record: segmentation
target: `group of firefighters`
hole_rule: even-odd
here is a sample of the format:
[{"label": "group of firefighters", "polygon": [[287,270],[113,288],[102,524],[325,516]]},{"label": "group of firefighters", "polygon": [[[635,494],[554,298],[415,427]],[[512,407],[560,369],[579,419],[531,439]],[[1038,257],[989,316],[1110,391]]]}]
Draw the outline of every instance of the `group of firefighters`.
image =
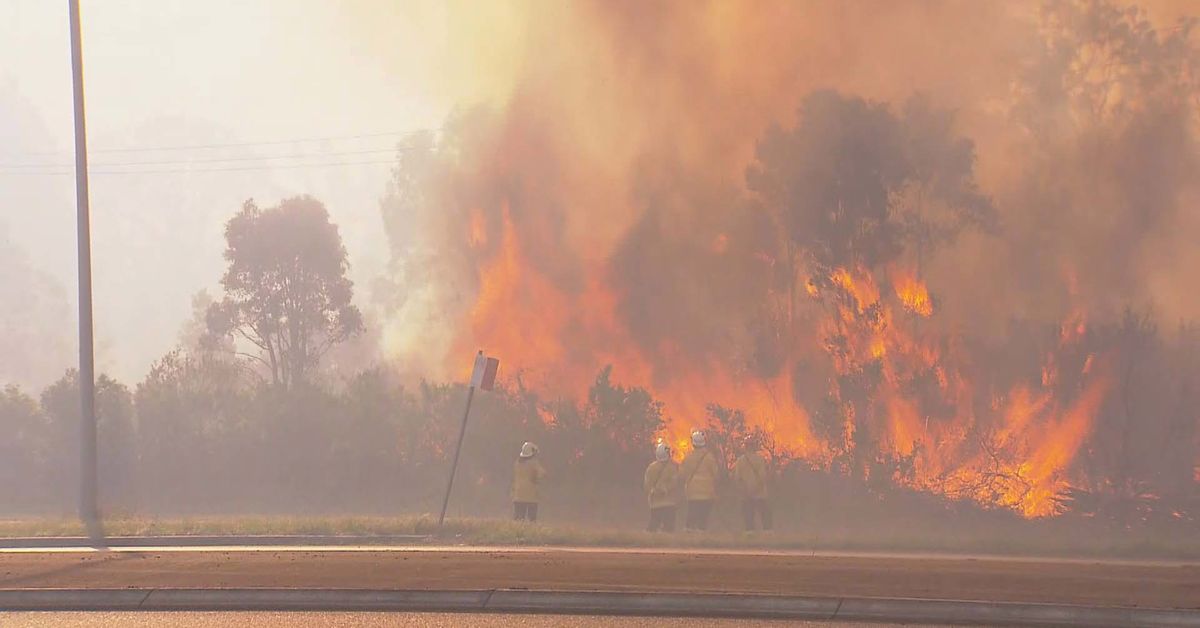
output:
[{"label": "group of firefighters", "polygon": [[[649,509],[649,532],[674,532],[681,495],[686,505],[685,531],[706,531],[717,492],[717,484],[724,465],[718,460],[719,454],[709,447],[704,431],[696,430],[691,433],[692,449],[679,464],[673,461],[670,446],[660,441],[654,451],[655,459],[645,470],[643,486]],[[764,532],[772,529],[772,515],[768,500],[768,463],[760,452],[755,439],[747,438],[732,470],[732,477],[741,498],[745,529],[753,532],[759,525]],[[540,490],[547,473],[537,458],[538,447],[526,441],[522,446],[514,471],[512,495],[515,520],[536,521]]]}]

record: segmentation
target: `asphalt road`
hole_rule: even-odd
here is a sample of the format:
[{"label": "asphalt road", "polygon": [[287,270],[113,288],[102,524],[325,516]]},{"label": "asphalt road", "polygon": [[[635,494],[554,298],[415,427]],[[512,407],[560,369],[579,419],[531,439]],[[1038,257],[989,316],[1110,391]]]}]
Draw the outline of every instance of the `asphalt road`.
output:
[{"label": "asphalt road", "polygon": [[1193,563],[1139,563],[980,558],[853,556],[688,551],[652,552],[541,550],[442,550],[368,549],[216,550],[200,548],[184,551],[29,551],[0,553],[0,588],[268,588],[443,589],[513,589],[755,593],[826,597],[872,597],[1071,604],[1101,606],[1200,609],[1200,565]]},{"label": "asphalt road", "polygon": [[0,624],[8,628],[90,628],[115,626],[126,627],[213,628],[291,628],[313,626],[336,628],[380,627],[435,628],[466,626],[485,628],[499,627],[546,628],[565,626],[583,628],[745,628],[795,626],[810,628],[877,628],[890,624],[869,624],[767,620],[590,616],[427,613],[358,613],[270,612],[25,612],[21,613],[0,613]]}]

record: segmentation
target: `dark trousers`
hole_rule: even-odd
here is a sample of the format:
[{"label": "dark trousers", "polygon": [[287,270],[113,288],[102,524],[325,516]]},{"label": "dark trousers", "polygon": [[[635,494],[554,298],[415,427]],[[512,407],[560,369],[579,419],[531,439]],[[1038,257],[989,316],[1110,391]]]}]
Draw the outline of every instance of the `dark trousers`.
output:
[{"label": "dark trousers", "polygon": [[755,529],[756,515],[760,519],[763,530],[772,530],[772,513],[766,499],[760,498],[745,498],[742,503],[742,507],[746,531],[751,531]]},{"label": "dark trousers", "polygon": [[514,519],[519,521],[523,519],[534,523],[537,519],[538,507],[538,503],[534,502],[513,502],[514,508]]},{"label": "dark trousers", "polygon": [[688,500],[687,505],[686,522],[685,527],[689,530],[697,530],[702,531],[707,529],[709,516],[712,508],[712,500]]},{"label": "dark trousers", "polygon": [[650,520],[647,528],[649,532],[655,532],[660,530],[666,532],[673,532],[675,528],[676,514],[676,505],[655,507],[650,509]]}]

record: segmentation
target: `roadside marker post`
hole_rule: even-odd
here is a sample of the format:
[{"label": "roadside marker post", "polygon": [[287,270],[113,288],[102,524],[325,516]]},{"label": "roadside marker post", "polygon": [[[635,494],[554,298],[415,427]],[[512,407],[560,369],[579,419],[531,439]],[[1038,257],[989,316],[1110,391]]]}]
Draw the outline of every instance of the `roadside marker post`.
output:
[{"label": "roadside marker post", "polygon": [[493,390],[499,363],[498,359],[485,356],[481,349],[476,356],[471,379],[469,384],[467,398],[452,464],[438,522],[439,530],[443,525],[452,489],[467,425],[472,402],[476,388],[486,391]]}]

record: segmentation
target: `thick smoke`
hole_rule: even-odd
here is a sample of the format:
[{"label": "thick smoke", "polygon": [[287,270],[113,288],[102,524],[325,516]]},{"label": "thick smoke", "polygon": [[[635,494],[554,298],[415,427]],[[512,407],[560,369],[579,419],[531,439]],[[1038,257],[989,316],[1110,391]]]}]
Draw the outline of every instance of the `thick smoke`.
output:
[{"label": "thick smoke", "polygon": [[[1200,53],[1190,19],[1150,22],[1180,9],[1156,5],[1155,14],[1109,2],[1056,1],[1043,4],[973,3],[876,4],[572,3],[519,11],[520,46],[497,55],[515,73],[504,97],[455,115],[439,134],[416,137],[403,148],[394,186],[382,209],[393,241],[395,298],[386,305],[388,350],[408,369],[440,377],[459,377],[476,347],[501,355],[510,378],[547,396],[578,398],[606,364],[616,382],[645,387],[662,400],[670,439],[732,408],[789,450],[824,465],[889,476],[938,492],[1008,505],[1031,515],[1052,513],[1070,467],[1088,466],[1113,482],[1123,483],[1157,443],[1193,439],[1196,417],[1150,406],[1147,360],[1172,365],[1200,308],[1191,288],[1200,176],[1197,145]],[[1146,474],[1188,479],[1193,457],[1182,451]],[[1157,427],[1131,431],[1135,416],[1143,411]],[[1107,440],[1110,456],[1082,446]],[[896,468],[876,469],[882,459],[901,461]]]},{"label": "thick smoke", "polygon": [[[439,136],[407,150],[405,160],[425,159],[420,169],[401,164],[407,189],[384,204],[407,295],[392,324],[393,351],[411,357],[427,348],[428,331],[404,341],[406,330],[432,322],[446,325],[443,337],[459,337],[480,291],[479,273],[502,249],[507,214],[531,270],[570,299],[582,297],[589,276],[601,276],[620,295],[616,307],[633,338],[646,345],[671,335],[681,351],[729,356],[730,330],[754,317],[755,297],[765,288],[752,258],[772,236],[767,219],[755,213],[746,175],[772,125],[794,126],[806,96],[826,88],[898,117],[915,94],[941,117],[932,123],[976,149],[980,201],[997,206],[996,229],[968,230],[939,254],[920,261],[945,322],[965,331],[1003,333],[1012,319],[1060,320],[1077,309],[1113,317],[1125,306],[1150,307],[1168,323],[1200,314],[1200,305],[1187,287],[1196,217],[1196,48],[1189,21],[1154,27],[1145,11],[1107,3],[1000,4],[926,3],[917,6],[690,3],[570,3],[516,12],[524,30],[518,47],[498,56],[520,68],[506,98],[453,118]],[[883,129],[863,129],[862,143],[892,142]],[[425,367],[443,371],[449,356],[427,356]],[[1179,7],[1159,7],[1156,14],[1180,15]],[[972,168],[973,155],[959,155],[959,165]],[[604,339],[576,336],[575,345]]]},{"label": "thick smoke", "polygon": [[1195,69],[1200,61],[1191,20],[1156,30],[1143,12],[1106,3],[1055,3],[1046,6],[1039,18],[1039,41],[1011,78],[1012,93],[1005,111],[1010,131],[996,140],[995,157],[1003,171],[990,189],[1003,211],[1004,230],[1001,237],[967,246],[985,246],[983,256],[976,250],[946,259],[990,278],[985,282],[973,282],[950,275],[939,283],[943,291],[984,283],[988,292],[974,294],[976,303],[1003,303],[1006,307],[989,309],[995,315],[1036,317],[1057,316],[1074,308],[1109,319],[1128,306],[1154,309],[1159,321],[1173,326],[1200,313],[1185,276],[1196,252],[1190,236],[1196,226],[1198,181],[1197,106],[1200,91]]}]

